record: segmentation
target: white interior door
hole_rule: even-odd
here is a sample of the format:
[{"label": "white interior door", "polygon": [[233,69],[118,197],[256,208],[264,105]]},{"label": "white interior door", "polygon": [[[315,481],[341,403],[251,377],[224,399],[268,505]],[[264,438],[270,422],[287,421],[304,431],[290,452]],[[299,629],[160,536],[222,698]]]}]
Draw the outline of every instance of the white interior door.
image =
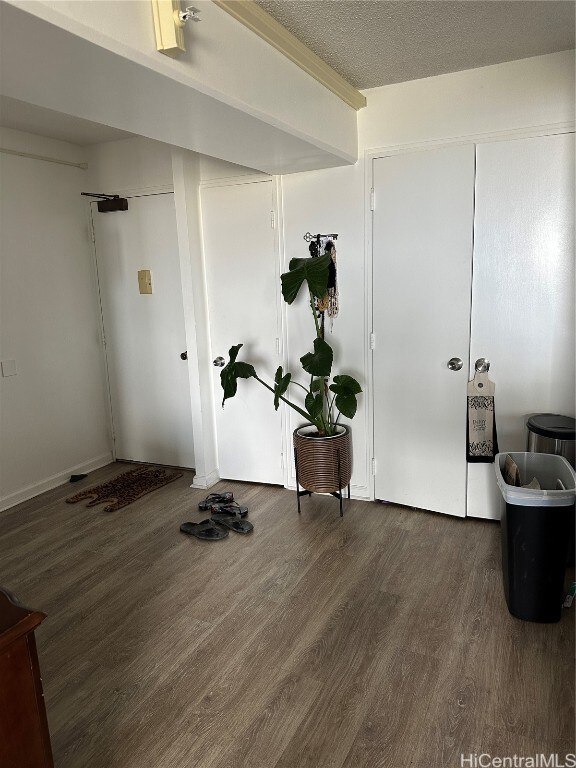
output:
[{"label": "white interior door", "polygon": [[[477,149],[477,183],[471,337],[471,362],[482,356],[491,361],[490,377],[495,383],[495,409],[500,451],[526,451],[526,419],[529,414],[547,412],[574,415],[575,402],[574,271],[574,134],[564,134],[480,144]],[[475,517],[499,518],[501,495],[494,481],[494,465],[474,464],[468,470],[468,514]]]},{"label": "white interior door", "polygon": [[[252,364],[261,378],[270,383],[280,362],[279,294],[280,290],[278,262],[273,225],[273,186],[271,180],[205,188],[201,191],[202,219],[205,254],[211,340],[213,359],[220,357],[227,359],[229,348],[242,342],[239,358]],[[239,381],[237,394],[222,407],[221,368],[214,366],[214,384],[219,470],[221,478],[268,483],[283,484],[281,414],[273,409],[273,395],[253,379]]]},{"label": "white interior door", "polygon": [[[95,202],[91,206],[95,240],[115,443],[116,459],[188,467],[194,467],[190,389],[187,363],[179,357],[186,349],[180,267],[173,193],[128,198],[129,208],[127,212],[99,213]],[[151,270],[152,294],[140,294],[138,276],[139,270]]]},{"label": "white interior door", "polygon": [[[378,499],[459,516],[466,515],[466,391],[469,357],[469,338],[474,192],[474,145],[462,145],[388,156],[374,160],[373,271],[373,328],[376,336],[373,356],[374,444],[376,462],[375,495]],[[463,366],[458,370],[448,369],[448,360],[459,357]]]}]

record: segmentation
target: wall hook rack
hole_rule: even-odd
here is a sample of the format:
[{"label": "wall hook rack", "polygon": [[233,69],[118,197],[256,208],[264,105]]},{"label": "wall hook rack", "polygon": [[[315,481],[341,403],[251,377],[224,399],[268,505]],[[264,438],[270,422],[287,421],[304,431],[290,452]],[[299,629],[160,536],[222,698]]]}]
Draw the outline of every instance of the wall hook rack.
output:
[{"label": "wall hook rack", "polygon": [[303,237],[304,240],[309,243],[313,240],[319,241],[323,240],[328,239],[336,240],[338,238],[338,234],[319,234],[313,235],[308,231]]}]

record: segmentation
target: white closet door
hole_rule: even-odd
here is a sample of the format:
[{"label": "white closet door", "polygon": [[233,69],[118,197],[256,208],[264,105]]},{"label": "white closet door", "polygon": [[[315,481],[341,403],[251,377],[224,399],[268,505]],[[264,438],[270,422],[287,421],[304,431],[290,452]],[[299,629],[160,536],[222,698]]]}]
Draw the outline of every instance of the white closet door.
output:
[{"label": "white closet door", "polygon": [[[375,210],[373,220],[373,323],[376,345],[373,355],[374,443],[376,463],[375,496],[379,499],[459,516],[466,515],[466,388],[468,367],[474,188],[474,145],[464,145],[388,156],[374,160]],[[454,372],[446,366],[451,358],[462,359],[462,368]]]},{"label": "white closet door", "polygon": [[[243,343],[239,358],[252,364],[261,378],[270,383],[280,362],[279,298],[280,286],[277,252],[273,224],[273,181],[263,181],[203,188],[201,194],[203,234],[204,240],[212,355],[214,360],[221,355],[227,362],[230,346]],[[281,414],[273,408],[273,395],[254,379],[239,380],[237,394],[222,407],[221,368],[213,367],[219,471],[220,476],[227,479],[278,484],[283,483]]]},{"label": "white closet door", "polygon": [[[573,415],[575,406],[574,269],[574,134],[566,134],[481,144],[477,149],[477,184],[471,338],[471,362],[482,356],[491,361],[490,376],[496,385],[495,405],[500,451],[525,451],[526,447],[526,416],[540,411]],[[500,518],[500,495],[495,484],[493,465],[469,465],[468,514],[476,517]]]}]

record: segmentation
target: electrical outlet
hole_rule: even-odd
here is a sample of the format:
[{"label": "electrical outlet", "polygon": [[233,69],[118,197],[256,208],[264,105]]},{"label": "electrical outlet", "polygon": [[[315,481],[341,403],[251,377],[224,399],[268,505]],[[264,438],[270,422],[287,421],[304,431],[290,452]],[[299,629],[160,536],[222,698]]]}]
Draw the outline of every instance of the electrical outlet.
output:
[{"label": "electrical outlet", "polygon": [[17,368],[15,360],[5,360],[0,362],[2,373],[2,377],[8,377],[17,375]]}]

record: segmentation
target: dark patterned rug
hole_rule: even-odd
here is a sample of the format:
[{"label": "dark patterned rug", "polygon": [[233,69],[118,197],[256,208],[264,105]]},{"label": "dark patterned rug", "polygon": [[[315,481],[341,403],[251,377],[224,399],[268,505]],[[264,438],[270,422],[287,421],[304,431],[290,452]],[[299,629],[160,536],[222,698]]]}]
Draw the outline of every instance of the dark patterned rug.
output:
[{"label": "dark patterned rug", "polygon": [[183,476],[183,472],[170,472],[166,470],[153,467],[139,467],[121,474],[110,481],[81,491],[66,499],[66,502],[72,504],[89,498],[94,497],[86,506],[90,507],[107,502],[113,502],[104,508],[103,512],[112,512],[126,506],[147,494]]}]

